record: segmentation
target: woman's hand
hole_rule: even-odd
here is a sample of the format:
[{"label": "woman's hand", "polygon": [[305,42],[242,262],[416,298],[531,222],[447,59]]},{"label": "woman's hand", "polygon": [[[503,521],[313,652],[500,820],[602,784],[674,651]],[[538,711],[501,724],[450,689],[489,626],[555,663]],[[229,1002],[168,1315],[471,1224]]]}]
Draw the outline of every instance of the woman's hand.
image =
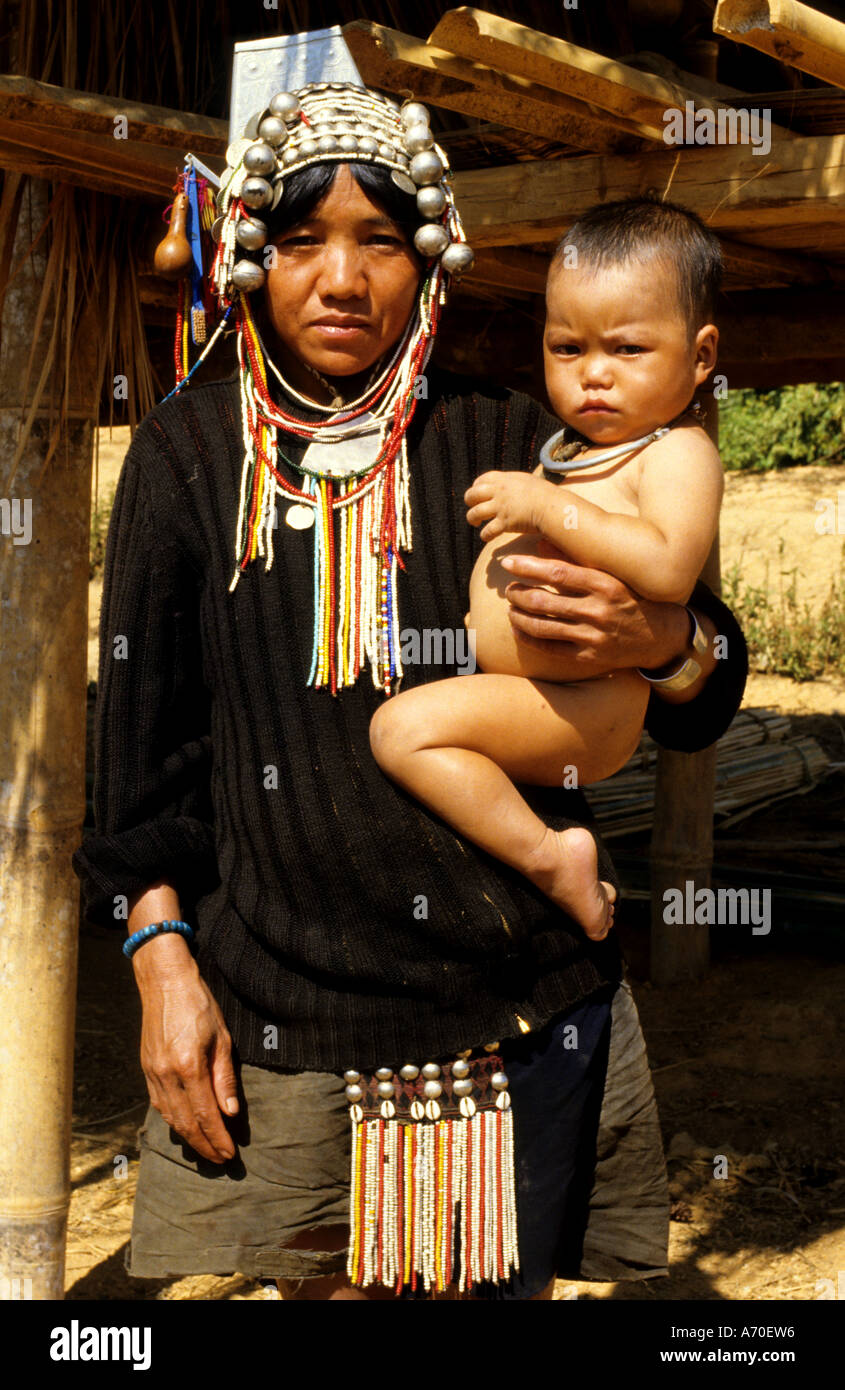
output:
[{"label": "woman's hand", "polygon": [[[231,1039],[218,1006],[201,976],[184,937],[175,933],[162,933],[151,938],[134,952],[132,962],[143,1006],[141,1061],[152,1104],[164,1118],[201,1156],[220,1164],[234,1156],[235,1148],[220,1114],[235,1115],[239,1109],[236,1078],[231,1056]],[[159,881],[134,899],[128,923],[129,935],[151,923],[181,918],[178,895],[172,885]]]},{"label": "woman's hand", "polygon": [[549,485],[537,476],[516,471],[502,471],[492,470],[479,475],[464,495],[464,501],[470,509],[467,514],[467,522],[474,526],[481,526],[480,538],[486,542],[507,531],[528,531],[539,530],[537,519],[542,499],[542,490]]},{"label": "woman's hand", "polygon": [[[606,572],[576,566],[567,560],[548,542],[538,543],[539,555],[510,554],[499,561],[515,578],[505,591],[510,604],[509,619],[521,639],[553,655],[565,644],[569,665],[576,664],[580,679],[600,676],[618,668],[641,667],[650,671],[681,664],[688,654],[689,620],[684,606],[643,600],[626,585]],[[694,698],[713,666],[703,667],[700,681],[683,692],[682,699]],[[711,637],[716,634],[710,623],[699,615],[699,622]]]}]

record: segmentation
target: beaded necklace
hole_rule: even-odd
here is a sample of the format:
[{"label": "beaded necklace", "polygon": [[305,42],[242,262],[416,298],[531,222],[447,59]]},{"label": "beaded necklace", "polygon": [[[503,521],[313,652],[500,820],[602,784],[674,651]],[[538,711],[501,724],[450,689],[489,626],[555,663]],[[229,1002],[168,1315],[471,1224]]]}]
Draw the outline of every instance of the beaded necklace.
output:
[{"label": "beaded necklace", "polygon": [[[293,502],[284,520],[296,529],[314,526],[314,625],[309,685],[337,690],[354,683],[368,659],[374,685],[390,695],[402,679],[396,583],[399,569],[405,568],[400,551],[412,549],[409,470],[406,436],[418,402],[416,387],[430,356],[444,298],[444,271],[436,264],[422,283],[416,312],[382,373],[361,396],[338,409],[308,400],[293,388],[264,353],[247,297],[239,296],[237,337],[244,453],[235,549],[236,566],[229,590],[233,592],[246,565],[262,556],[269,571],[274,559],[273,539],[279,494]],[[277,468],[279,430],[312,443],[344,445],[375,435],[361,464],[345,462],[342,446],[332,470],[309,465],[308,449],[299,463],[289,463],[303,481],[297,488]],[[267,378],[268,363],[288,396],[301,405],[326,415],[325,420],[307,421],[293,415],[270,396]]]}]

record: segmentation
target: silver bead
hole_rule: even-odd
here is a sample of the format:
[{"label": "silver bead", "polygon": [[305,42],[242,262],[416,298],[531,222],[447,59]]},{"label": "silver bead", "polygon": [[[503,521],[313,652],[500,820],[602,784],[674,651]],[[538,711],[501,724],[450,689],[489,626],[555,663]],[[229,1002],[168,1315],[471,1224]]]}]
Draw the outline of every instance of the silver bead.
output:
[{"label": "silver bead", "polygon": [[451,1064],[451,1071],[452,1075],[456,1080],[465,1078],[469,1075],[470,1069],[467,1061],[459,1059]]},{"label": "silver bead", "polygon": [[440,217],[445,209],[446,205],[446,197],[442,189],[437,185],[428,185],[418,189],[416,196],[417,208],[421,215],[430,219]]},{"label": "silver bead", "polygon": [[412,1064],[405,1064],[400,1070],[399,1074],[402,1079],[408,1081],[415,1080],[419,1074],[419,1068]]},{"label": "silver bead", "polygon": [[394,161],[396,157],[396,151],[393,145],[385,142],[378,145],[378,154],[386,160]]},{"label": "silver bead", "polygon": [[472,1081],[468,1079],[459,1079],[454,1082],[453,1087],[454,1094],[460,1098],[471,1094],[473,1087]]},{"label": "silver bead", "polygon": [[444,171],[443,165],[438,155],[432,150],[426,150],[414,156],[410,163],[410,175],[418,185],[427,185],[436,183],[442,178]]},{"label": "silver bead", "polygon": [[236,230],[236,242],[242,247],[248,250],[257,250],[266,244],[268,237],[268,229],[264,222],[253,218],[240,220]]},{"label": "silver bead", "polygon": [[272,114],[286,121],[292,120],[301,110],[300,101],[294,94],[287,92],[282,92],[275,95],[269,103],[269,108]]},{"label": "silver bead", "polygon": [[262,267],[250,261],[242,260],[235,264],[232,273],[232,282],[237,288],[247,293],[261,288],[265,284],[266,274]]},{"label": "silver bead", "polygon": [[422,124],[429,125],[430,117],[428,109],[420,103],[414,102],[409,102],[402,107],[400,113],[400,119],[403,127],[407,128],[415,125]]},{"label": "silver bead", "polygon": [[277,147],[284,144],[288,139],[288,133],[287,128],[283,120],[276,116],[272,115],[264,118],[258,128],[258,134],[260,138],[273,147]]},{"label": "silver bead", "polygon": [[281,155],[281,161],[283,166],[287,167],[299,161],[302,157],[301,146],[299,149],[295,146],[289,144],[283,151]]},{"label": "silver bead", "polygon": [[392,1080],[393,1072],[391,1068],[381,1067],[375,1070],[376,1079],[380,1081],[388,1081]]},{"label": "silver bead", "polygon": [[383,1099],[390,1099],[394,1094],[394,1085],[392,1081],[380,1080],[377,1087],[378,1095]]},{"label": "silver bead", "polygon": [[354,135],[348,134],[344,134],[339,137],[338,143],[341,150],[345,152],[354,153],[358,153],[358,140]]},{"label": "silver bead", "polygon": [[224,216],[218,216],[212,224],[210,232],[212,238],[215,243],[219,243],[226,220]]},{"label": "silver bead", "polygon": [[445,228],[433,223],[427,223],[417,229],[414,235],[414,244],[418,252],[423,256],[431,258],[440,255],[449,244],[449,235]]},{"label": "silver bead", "polygon": [[492,1075],[491,1080],[491,1086],[497,1091],[502,1091],[506,1090],[509,1084],[509,1079],[504,1072],[497,1072]]},{"label": "silver bead", "polygon": [[344,1072],[343,1075],[344,1081],[348,1084],[353,1084],[360,1081],[360,1072],[353,1069],[351,1069]]},{"label": "silver bead", "polygon": [[363,1097],[363,1090],[358,1084],[350,1084],[345,1089],[345,1093],[347,1100],[351,1103],[359,1102]]},{"label": "silver bead", "polygon": [[318,151],[318,141],[310,136],[299,142],[299,150],[300,156],[304,158],[314,156]]},{"label": "silver bead", "polygon": [[370,135],[363,135],[358,138],[358,147],[360,152],[367,154],[375,154],[378,150],[378,141]]},{"label": "silver bead", "polygon": [[270,145],[262,141],[258,141],[248,147],[243,156],[243,166],[251,174],[265,175],[276,169],[276,157]]},{"label": "silver bead", "polygon": [[258,176],[251,176],[242,182],[241,197],[245,205],[252,209],[260,209],[271,202],[273,195],[273,188],[267,180]]},{"label": "silver bead", "polygon": [[406,151],[412,156],[432,148],[434,141],[433,134],[428,126],[420,125],[414,125],[406,129],[404,143]]},{"label": "silver bead", "polygon": [[337,139],[332,134],[327,134],[320,137],[317,143],[319,153],[325,154],[337,152],[339,147]]},{"label": "silver bead", "polygon": [[422,1075],[427,1080],[436,1080],[441,1074],[441,1069],[439,1065],[434,1063],[424,1064],[422,1071]]},{"label": "silver bead", "polygon": [[442,1093],[443,1088],[440,1082],[436,1080],[427,1080],[424,1085],[423,1091],[426,1099],[437,1099]]},{"label": "silver bead", "polygon": [[459,274],[472,268],[475,259],[474,252],[466,243],[451,243],[442,254],[441,261],[443,268],[451,274]]}]

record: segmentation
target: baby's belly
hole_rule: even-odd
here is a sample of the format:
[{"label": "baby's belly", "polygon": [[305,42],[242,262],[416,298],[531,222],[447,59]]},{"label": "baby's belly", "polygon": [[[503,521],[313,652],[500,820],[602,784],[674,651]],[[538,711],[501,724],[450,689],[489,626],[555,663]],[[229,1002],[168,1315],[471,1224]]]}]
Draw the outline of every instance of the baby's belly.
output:
[{"label": "baby's belly", "polygon": [[560,553],[538,533],[503,533],[486,543],[475,564],[470,581],[468,627],[478,669],[488,673],[520,675],[552,680],[557,679],[558,665],[553,657],[522,641],[509,621],[508,612],[511,606],[505,594],[507,584],[520,580],[500,566],[499,559],[502,555],[517,553],[551,557]]}]

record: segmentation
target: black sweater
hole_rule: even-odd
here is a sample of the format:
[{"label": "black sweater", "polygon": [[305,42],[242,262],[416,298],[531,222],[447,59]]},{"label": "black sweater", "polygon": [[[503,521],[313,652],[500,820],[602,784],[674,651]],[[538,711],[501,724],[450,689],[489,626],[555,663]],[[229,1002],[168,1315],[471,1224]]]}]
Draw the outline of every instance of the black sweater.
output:
[{"label": "black sweater", "polygon": [[[369,721],[383,699],[366,666],[355,685],[337,692],[307,687],[312,637],[312,533],[278,525],[272,571],[260,559],[248,566],[230,594],[242,453],[238,387],[233,379],[197,387],[154,409],[135,434],[120,476],[107,543],[95,747],[95,829],[73,857],[90,919],[125,926],[125,901],[161,877],[178,889],[183,913],[197,930],[199,967],[220,1004],[241,1059],[255,1064],[330,1070],[427,1059],[518,1033],[517,1014],[534,1027],[621,976],[616,937],[596,945],[523,877],[462,838],[382,774],[369,751]],[[493,466],[528,470],[558,423],[526,395],[478,388],[477,384],[433,370],[409,436],[413,545],[398,580],[400,628],[463,630],[470,572],[481,547],[478,530],[467,524],[463,494],[475,476]],[[729,639],[730,660],[720,662],[705,692],[681,711],[652,699],[649,726],[655,737],[676,747],[699,748],[720,735],[738,708],[745,672],[743,639],[726,609],[707,590],[697,594]],[[590,819],[578,792],[520,788],[540,815],[556,828]],[[459,673],[454,665],[407,665],[402,688]],[[602,849],[602,877],[614,877]]]}]

